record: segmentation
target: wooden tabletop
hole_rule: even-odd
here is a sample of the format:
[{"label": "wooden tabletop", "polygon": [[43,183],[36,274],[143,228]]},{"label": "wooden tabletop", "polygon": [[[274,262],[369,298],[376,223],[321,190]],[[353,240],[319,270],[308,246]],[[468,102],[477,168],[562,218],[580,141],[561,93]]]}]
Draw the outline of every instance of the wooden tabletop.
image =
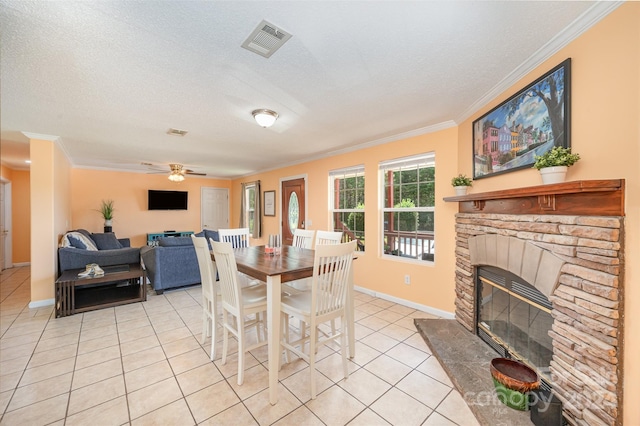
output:
[{"label": "wooden tabletop", "polygon": [[309,277],[313,275],[314,256],[315,254],[314,250],[306,249],[290,246],[282,246],[280,254],[274,255],[265,253],[265,246],[253,246],[251,247],[234,249],[238,271],[260,280],[266,282],[268,276],[281,275],[281,282],[287,282]]}]

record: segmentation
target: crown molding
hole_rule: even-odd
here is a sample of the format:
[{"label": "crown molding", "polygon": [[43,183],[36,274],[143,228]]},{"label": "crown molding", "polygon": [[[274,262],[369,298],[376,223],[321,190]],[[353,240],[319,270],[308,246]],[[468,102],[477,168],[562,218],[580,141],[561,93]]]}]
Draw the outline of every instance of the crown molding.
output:
[{"label": "crown molding", "polygon": [[458,125],[470,117],[519,81],[554,54],[563,48],[621,5],[625,2],[623,1],[599,1],[577,18],[515,69],[483,96],[471,105],[458,117],[454,120]]},{"label": "crown molding", "polygon": [[318,160],[367,148],[392,142],[435,132],[456,126],[457,125],[453,120],[449,120],[437,124],[420,128],[386,137],[366,142],[337,150],[327,152],[314,156],[307,157],[303,160],[293,161],[288,163],[284,163],[274,167],[255,171],[234,177],[233,179],[242,178],[283,168]]}]

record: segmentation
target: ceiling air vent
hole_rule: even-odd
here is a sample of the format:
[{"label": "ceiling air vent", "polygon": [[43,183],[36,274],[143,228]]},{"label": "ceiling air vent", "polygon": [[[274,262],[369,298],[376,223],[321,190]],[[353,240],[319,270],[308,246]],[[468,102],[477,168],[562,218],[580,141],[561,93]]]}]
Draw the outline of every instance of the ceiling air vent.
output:
[{"label": "ceiling air vent", "polygon": [[172,128],[171,128],[166,132],[170,135],[181,136],[185,136],[188,132],[189,131],[183,130]]},{"label": "ceiling air vent", "polygon": [[266,58],[268,58],[283,45],[286,41],[290,39],[292,35],[286,32],[274,25],[264,20],[263,20],[242,44],[242,47],[248,50],[258,54]]}]

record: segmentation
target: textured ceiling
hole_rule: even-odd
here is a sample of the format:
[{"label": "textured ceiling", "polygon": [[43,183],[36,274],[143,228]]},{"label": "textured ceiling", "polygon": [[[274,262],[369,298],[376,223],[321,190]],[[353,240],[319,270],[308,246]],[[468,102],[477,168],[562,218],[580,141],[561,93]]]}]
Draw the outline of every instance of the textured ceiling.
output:
[{"label": "textured ceiling", "polygon": [[[21,168],[29,149],[24,132],[57,137],[74,166],[146,172],[142,162],[163,166],[176,162],[213,177],[236,177],[339,152],[452,125],[464,119],[543,60],[616,7],[618,3],[566,1],[281,1],[1,1],[1,123],[2,163]],[[294,36],[268,60],[239,46],[263,18]],[[251,110],[268,107],[281,115],[273,127],[264,130],[253,121]],[[185,137],[167,135],[168,128],[189,130]]]}]

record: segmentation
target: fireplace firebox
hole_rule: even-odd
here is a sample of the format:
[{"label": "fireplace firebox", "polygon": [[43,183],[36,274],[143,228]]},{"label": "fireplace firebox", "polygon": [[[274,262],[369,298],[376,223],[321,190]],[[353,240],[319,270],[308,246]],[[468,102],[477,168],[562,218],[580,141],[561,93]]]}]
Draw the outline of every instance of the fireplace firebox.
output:
[{"label": "fireplace firebox", "polygon": [[496,267],[482,266],[477,269],[477,332],[479,337],[487,343],[503,357],[513,358],[523,362],[536,371],[541,379],[541,387],[550,391],[550,365],[553,354],[552,340],[549,334],[553,321],[551,314],[552,306],[547,297],[529,283],[509,272]]}]

